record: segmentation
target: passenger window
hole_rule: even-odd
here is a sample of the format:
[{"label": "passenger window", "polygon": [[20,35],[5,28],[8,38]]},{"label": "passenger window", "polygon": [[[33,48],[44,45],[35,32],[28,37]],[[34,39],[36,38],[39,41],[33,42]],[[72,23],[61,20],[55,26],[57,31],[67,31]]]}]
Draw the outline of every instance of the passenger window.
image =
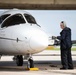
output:
[{"label": "passenger window", "polygon": [[11,15],[9,14],[5,14],[7,15],[2,15],[0,18],[0,23],[2,23],[4,19],[8,17],[9,16]]},{"label": "passenger window", "polygon": [[18,14],[14,15],[8,18],[3,22],[2,27],[2,28],[5,27],[16,25],[24,23],[26,23],[22,15],[21,14]]}]

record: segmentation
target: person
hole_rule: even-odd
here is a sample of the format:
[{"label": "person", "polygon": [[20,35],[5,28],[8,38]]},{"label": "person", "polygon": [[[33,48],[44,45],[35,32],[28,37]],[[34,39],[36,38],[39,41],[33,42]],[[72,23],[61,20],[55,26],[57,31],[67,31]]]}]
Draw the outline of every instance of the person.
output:
[{"label": "person", "polygon": [[60,40],[60,44],[61,54],[61,60],[62,68],[60,68],[60,70],[73,69],[74,69],[72,60],[71,49],[72,45],[71,38],[71,29],[68,27],[67,27],[65,22],[63,21],[61,21],[60,26],[62,30],[60,33],[60,36],[55,37],[57,36],[52,36],[53,39],[59,39]]}]

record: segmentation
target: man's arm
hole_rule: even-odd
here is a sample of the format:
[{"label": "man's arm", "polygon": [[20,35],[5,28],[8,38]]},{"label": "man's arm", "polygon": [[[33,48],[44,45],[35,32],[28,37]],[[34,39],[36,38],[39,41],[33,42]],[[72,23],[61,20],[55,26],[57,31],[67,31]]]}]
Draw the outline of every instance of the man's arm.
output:
[{"label": "man's arm", "polygon": [[57,39],[62,40],[64,40],[66,37],[66,31],[63,31],[62,34],[62,36],[57,36]]}]

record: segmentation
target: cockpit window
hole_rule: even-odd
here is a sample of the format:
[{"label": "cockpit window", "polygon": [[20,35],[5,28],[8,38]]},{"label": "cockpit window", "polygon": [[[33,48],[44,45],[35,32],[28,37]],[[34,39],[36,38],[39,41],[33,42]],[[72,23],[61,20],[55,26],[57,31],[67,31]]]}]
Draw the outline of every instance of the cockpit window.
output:
[{"label": "cockpit window", "polygon": [[2,15],[0,18],[0,23],[2,23],[4,19],[8,17],[9,16],[11,15],[9,14],[5,14],[7,15]]},{"label": "cockpit window", "polygon": [[24,14],[25,17],[28,23],[30,23],[37,24],[33,16],[26,14]]},{"label": "cockpit window", "polygon": [[6,27],[16,25],[24,23],[26,23],[22,15],[20,14],[16,14],[12,16],[11,16],[4,21],[1,27],[4,28],[2,27]]}]

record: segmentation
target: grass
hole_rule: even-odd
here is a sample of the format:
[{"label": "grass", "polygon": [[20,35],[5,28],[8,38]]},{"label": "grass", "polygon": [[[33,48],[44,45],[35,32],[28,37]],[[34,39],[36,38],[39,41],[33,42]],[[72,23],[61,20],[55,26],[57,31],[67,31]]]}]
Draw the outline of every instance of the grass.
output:
[{"label": "grass", "polygon": [[[45,49],[48,50],[60,50],[60,48],[56,48],[53,46],[49,46]],[[76,48],[71,48],[71,50],[76,51]]]},{"label": "grass", "polygon": [[76,51],[76,48],[72,48],[73,51]]},{"label": "grass", "polygon": [[[76,48],[71,48],[71,50],[76,51]],[[54,48],[54,50],[60,50],[60,48]]]}]

